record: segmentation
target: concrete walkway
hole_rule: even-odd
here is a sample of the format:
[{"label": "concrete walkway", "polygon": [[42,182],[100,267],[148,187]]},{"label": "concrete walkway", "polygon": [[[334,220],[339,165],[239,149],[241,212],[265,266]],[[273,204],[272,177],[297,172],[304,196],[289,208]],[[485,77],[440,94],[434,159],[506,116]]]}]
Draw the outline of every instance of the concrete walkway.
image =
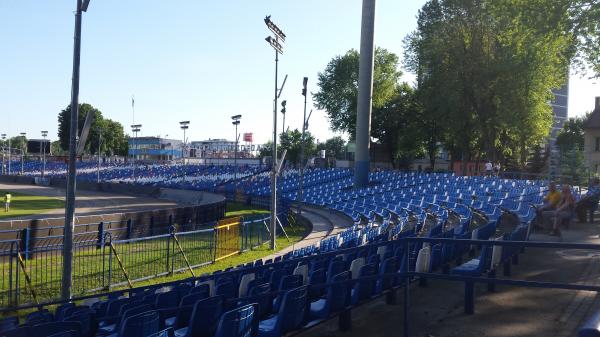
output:
[{"label": "concrete walkway", "polygon": [[[497,286],[496,292],[490,293],[484,284],[476,286],[475,315],[467,315],[463,313],[464,283],[429,279],[428,288],[421,288],[415,284],[411,285],[409,318],[410,336],[421,337],[459,337],[555,336],[559,337],[576,336],[578,328],[584,319],[600,307],[597,294],[593,292],[505,286]],[[600,251],[541,249],[528,248],[525,253],[520,255],[520,264],[514,265],[511,279],[600,285]],[[339,332],[337,319],[333,319],[299,334],[304,337],[357,336],[403,336],[403,296],[400,290],[397,305],[386,305],[384,299],[378,299],[352,310],[353,330],[346,332]],[[563,230],[563,242],[599,243],[600,224],[575,224],[568,230]],[[535,233],[531,239],[537,241],[556,241],[556,237]]]},{"label": "concrete walkway", "polygon": [[288,252],[315,244],[316,246],[323,239],[329,236],[334,235],[344,230],[348,227],[352,225],[352,220],[340,214],[319,208],[315,207],[304,207],[302,211],[302,216],[308,220],[312,225],[312,231],[303,240],[285,248],[278,252],[263,258],[263,260],[273,258],[287,254]]}]

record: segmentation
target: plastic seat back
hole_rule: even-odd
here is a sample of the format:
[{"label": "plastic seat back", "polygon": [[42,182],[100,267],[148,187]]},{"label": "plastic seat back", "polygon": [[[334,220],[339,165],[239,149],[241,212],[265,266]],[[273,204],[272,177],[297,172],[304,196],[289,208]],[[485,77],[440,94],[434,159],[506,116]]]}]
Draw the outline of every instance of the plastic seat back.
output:
[{"label": "plastic seat back", "polygon": [[280,331],[282,335],[289,331],[295,330],[301,326],[305,318],[306,314],[308,297],[307,286],[302,286],[297,288],[296,288],[289,291],[284,295],[277,319],[280,326]]},{"label": "plastic seat back", "polygon": [[188,327],[188,336],[200,337],[211,336],[214,332],[219,319],[224,310],[224,298],[221,296],[215,296],[196,302],[193,309]]},{"label": "plastic seat back", "polygon": [[272,312],[272,306],[273,302],[270,294],[271,288],[269,284],[265,283],[253,287],[250,291],[249,296],[254,297],[249,301],[258,304],[258,315],[261,319],[268,315]]},{"label": "plastic seat back", "polygon": [[126,318],[120,328],[119,336],[125,337],[147,337],[147,336],[158,332],[160,327],[160,320],[159,315],[157,311],[150,311],[139,314]]},{"label": "plastic seat back", "polygon": [[249,304],[224,313],[220,319],[216,330],[215,337],[248,337],[252,336],[254,331],[256,331],[255,324],[255,316],[257,313],[258,304]]}]

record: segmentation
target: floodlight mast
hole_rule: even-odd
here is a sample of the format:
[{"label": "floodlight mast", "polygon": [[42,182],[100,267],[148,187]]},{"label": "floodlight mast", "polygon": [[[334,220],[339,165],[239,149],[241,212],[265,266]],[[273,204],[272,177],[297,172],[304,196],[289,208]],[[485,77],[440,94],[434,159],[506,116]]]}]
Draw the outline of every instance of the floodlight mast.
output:
[{"label": "floodlight mast", "polygon": [[275,52],[275,80],[274,91],[273,114],[273,129],[272,152],[271,194],[271,207],[270,230],[271,234],[270,247],[273,251],[276,247],[277,201],[277,135],[277,101],[279,96],[278,93],[278,56],[283,53],[283,48],[279,41],[285,42],[286,36],[281,29],[270,20],[270,15],[265,17],[264,21],[268,28],[273,33],[275,37],[268,36],[265,40],[271,45]]},{"label": "floodlight mast", "polygon": [[234,159],[234,183],[237,183],[237,158],[238,142],[239,138],[238,133],[238,125],[240,124],[241,114],[231,116],[232,121],[232,125],[236,126],[235,127],[235,138]]},{"label": "floodlight mast", "polygon": [[41,131],[42,136],[44,140],[43,139],[42,147],[41,152],[42,150],[42,159],[43,163],[42,172],[41,174],[42,178],[45,176],[46,160],[46,145],[45,147],[46,142],[46,138],[48,134],[48,131]]},{"label": "floodlight mast", "polygon": [[75,203],[76,163],[76,156],[79,103],[78,101],[79,89],[80,65],[82,13],[88,10],[90,0],[77,0],[75,16],[74,42],[72,80],[71,97],[71,110],[69,134],[69,155],[66,197],[65,218],[63,240],[63,268],[61,284],[61,298],[65,301],[70,300],[71,296],[72,280],[72,264],[73,252],[72,247],[74,223]]},{"label": "floodlight mast", "polygon": [[305,163],[304,165],[305,142],[305,134],[307,127],[306,111],[307,103],[307,89],[308,77],[303,77],[303,85],[302,94],[304,97],[304,107],[302,129],[301,143],[300,162],[300,180],[299,199],[298,197],[299,203],[299,212],[301,215],[304,200],[303,198],[304,176],[304,169]]},{"label": "floodlight mast", "polygon": [[182,121],[178,123],[180,123],[180,127],[183,131],[183,135],[182,152],[182,158],[185,164],[185,160],[186,142],[186,131],[189,127],[190,121]]},{"label": "floodlight mast", "polygon": [[21,132],[20,135],[22,139],[21,147],[20,152],[21,150],[21,175],[24,175],[24,147],[26,147],[26,134],[25,132]]}]

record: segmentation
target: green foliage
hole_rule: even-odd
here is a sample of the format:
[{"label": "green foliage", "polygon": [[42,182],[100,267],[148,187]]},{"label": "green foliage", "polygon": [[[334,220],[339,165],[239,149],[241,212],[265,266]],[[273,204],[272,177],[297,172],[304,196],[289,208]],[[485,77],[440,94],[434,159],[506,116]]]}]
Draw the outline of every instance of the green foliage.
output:
[{"label": "green foliage", "polygon": [[[108,119],[104,119],[101,111],[86,103],[79,104],[78,119],[78,132],[80,133],[84,125],[86,116],[90,112],[94,112],[94,117],[86,143],[85,148],[85,152],[92,154],[98,153],[98,144],[101,142],[101,153],[105,155],[119,155],[123,156],[127,155],[127,139],[124,132],[123,126],[118,122]],[[69,142],[71,109],[69,105],[58,114],[58,132],[60,148],[66,153],[69,148]],[[99,136],[101,133],[101,140]]]},{"label": "green foliage", "polygon": [[12,149],[17,149],[15,150],[14,150],[13,154],[20,154],[20,150],[24,150],[24,153],[27,153],[27,138],[25,137],[20,136],[16,136],[14,137],[10,137],[10,142],[8,138],[4,141],[0,140],[0,146],[8,148],[9,144],[9,142]]},{"label": "green foliage", "polygon": [[406,169],[415,158],[421,157],[424,153],[423,143],[425,134],[422,129],[422,111],[416,102],[414,89],[404,82],[396,88],[396,94],[384,107],[377,109],[372,122],[373,134],[380,142],[386,146],[390,156],[390,160],[394,166],[399,166]]},{"label": "green foliage", "polygon": [[[548,103],[552,98],[551,90],[562,86],[567,77],[572,35],[554,26],[562,19],[557,7],[548,0],[505,0],[501,1],[483,0],[429,0],[419,13],[417,30],[405,39],[406,48],[405,63],[406,67],[417,74],[418,92],[419,101],[425,112],[423,120],[439,139],[430,138],[428,142],[428,152],[434,153],[433,145],[441,139],[454,158],[461,158],[466,160],[490,158],[494,160],[511,157],[522,167],[525,163],[532,147],[544,141],[552,124],[552,111]],[[539,8],[544,8],[544,15],[539,15]],[[443,125],[438,124],[431,121],[443,121]]]},{"label": "green foliage", "polygon": [[[549,157],[549,152],[546,148],[545,150],[540,146],[538,145],[533,147],[531,152],[531,156],[528,162],[527,171],[531,173],[540,174],[544,172],[547,168],[548,161]],[[517,168],[512,168],[515,169]]]},{"label": "green foliage", "polygon": [[584,147],[584,132],[583,125],[589,116],[589,114],[585,115],[587,116],[570,118],[564,123],[563,129],[557,134],[556,143],[561,153],[565,153],[574,150],[583,151]]},{"label": "green foliage", "polygon": [[[288,130],[287,132],[280,134],[280,139],[281,151],[287,150],[286,159],[287,162],[291,162],[294,166],[298,165],[300,161],[300,155],[302,144],[302,132],[297,129],[292,130]],[[311,132],[306,131],[304,140],[305,152],[304,156],[305,160],[309,157],[315,153],[316,146],[314,137],[309,133]]]},{"label": "green foliage", "polygon": [[326,157],[329,158],[341,159],[345,159],[346,149],[346,142],[341,136],[336,136],[326,140],[324,143],[317,144],[316,148],[317,152],[322,150],[326,150]]},{"label": "green foliage", "polygon": [[[331,60],[323,72],[318,73],[318,82],[319,90],[314,96],[317,108],[326,110],[331,127],[335,131],[341,131],[348,132],[351,137],[355,137],[356,117],[356,110],[358,90],[359,52],[353,49],[342,56],[338,56]],[[397,85],[402,74],[398,69],[398,56],[382,48],[376,48],[374,62],[373,95],[373,119],[377,118],[377,109],[383,108],[396,95]]]},{"label": "green foliage", "polygon": [[586,167],[584,158],[583,151],[578,149],[573,149],[568,151],[561,154],[561,175],[572,176],[574,183],[581,182],[583,178],[588,176],[588,172]]}]

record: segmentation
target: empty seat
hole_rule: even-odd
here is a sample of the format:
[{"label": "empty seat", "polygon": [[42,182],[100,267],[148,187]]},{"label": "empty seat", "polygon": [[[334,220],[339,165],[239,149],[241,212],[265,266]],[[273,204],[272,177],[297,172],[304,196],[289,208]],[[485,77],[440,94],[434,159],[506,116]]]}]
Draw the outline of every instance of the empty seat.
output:
[{"label": "empty seat", "polygon": [[257,308],[258,304],[249,304],[224,313],[220,319],[216,330],[215,337],[248,337],[253,336],[256,329],[254,322],[258,310]]}]

